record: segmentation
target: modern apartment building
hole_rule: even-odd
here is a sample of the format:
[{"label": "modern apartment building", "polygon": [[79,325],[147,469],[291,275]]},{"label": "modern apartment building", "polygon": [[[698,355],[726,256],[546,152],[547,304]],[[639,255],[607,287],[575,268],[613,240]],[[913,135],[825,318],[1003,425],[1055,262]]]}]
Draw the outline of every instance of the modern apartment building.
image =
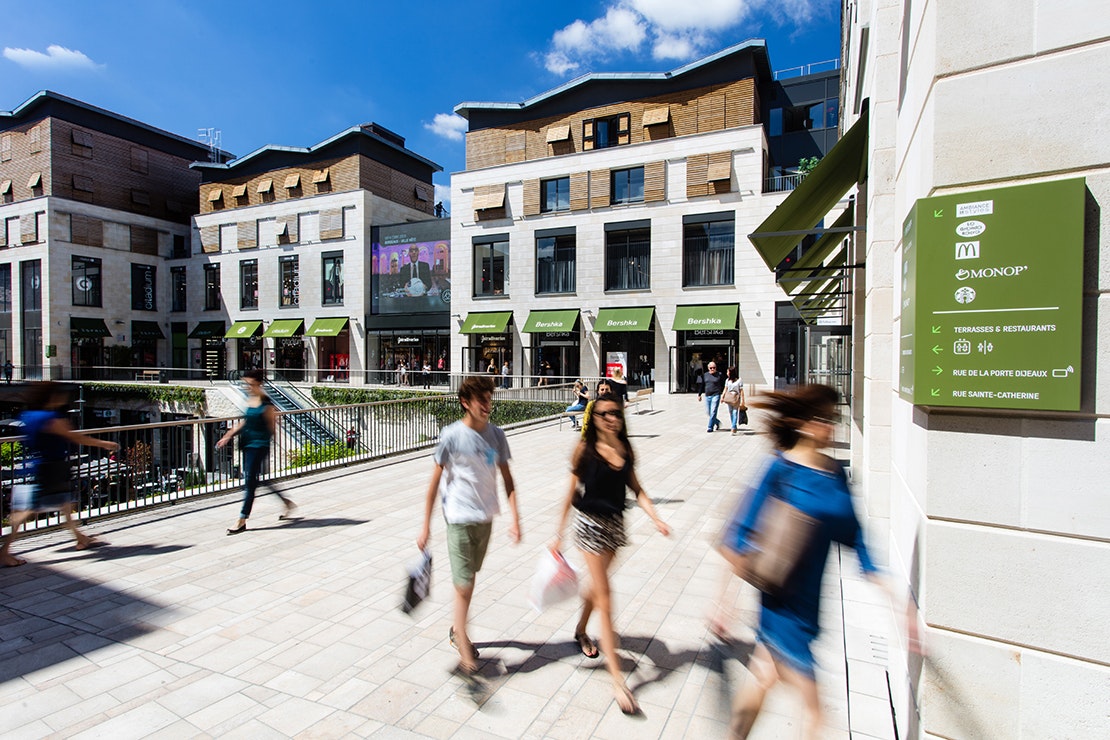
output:
[{"label": "modern apartment building", "polygon": [[[192,167],[200,176],[200,212],[193,221],[202,257],[172,264],[170,269],[181,298],[169,307],[176,326],[191,326],[187,337],[198,342],[189,361],[221,377],[228,371],[263,367],[294,380],[365,383],[367,370],[378,369],[382,332],[392,332],[390,319],[380,319],[369,328],[377,295],[372,293],[377,268],[372,231],[378,226],[430,220],[434,211],[432,174],[442,168],[406,148],[404,138],[377,124],[369,123],[347,129],[309,148],[267,146],[229,163],[196,162]],[[446,304],[423,319],[406,316],[408,334],[445,330]],[[417,261],[429,264],[433,256],[417,249]]]},{"label": "modern apartment building", "polygon": [[[452,176],[452,309],[456,323],[451,355],[461,370],[475,371],[509,362],[514,375],[539,375],[547,365],[555,376],[598,376],[619,369],[634,382],[679,392],[693,389],[695,373],[710,359],[738,365],[745,381],[767,387],[775,382],[776,302],[788,303],[746,236],[785,198],[780,169],[797,168],[786,145],[775,162],[771,144],[796,131],[811,132],[813,121],[782,127],[783,110],[798,107],[783,86],[775,84],[764,42],[753,39],[666,73],[589,74],[519,103],[460,103],[454,110],[468,120],[466,170]],[[824,129],[827,86],[821,76],[819,129]],[[828,148],[823,139],[815,145],[818,156]],[[773,137],[767,120],[781,123]]]},{"label": "modern apartment building", "polygon": [[190,217],[196,212],[199,175],[188,165],[209,155],[205,145],[47,90],[36,94],[12,111],[0,112],[0,365],[10,359],[18,369],[16,377],[82,377],[84,367],[114,365],[155,367],[169,361],[165,307],[172,301],[166,261],[190,254]]}]

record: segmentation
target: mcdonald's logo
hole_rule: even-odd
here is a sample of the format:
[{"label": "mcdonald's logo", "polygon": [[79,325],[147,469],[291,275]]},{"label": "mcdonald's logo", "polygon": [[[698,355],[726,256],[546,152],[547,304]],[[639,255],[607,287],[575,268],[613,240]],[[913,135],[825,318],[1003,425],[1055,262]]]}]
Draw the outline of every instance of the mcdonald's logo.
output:
[{"label": "mcdonald's logo", "polygon": [[977,259],[980,257],[980,241],[969,241],[967,242],[957,242],[955,245],[955,260]]}]

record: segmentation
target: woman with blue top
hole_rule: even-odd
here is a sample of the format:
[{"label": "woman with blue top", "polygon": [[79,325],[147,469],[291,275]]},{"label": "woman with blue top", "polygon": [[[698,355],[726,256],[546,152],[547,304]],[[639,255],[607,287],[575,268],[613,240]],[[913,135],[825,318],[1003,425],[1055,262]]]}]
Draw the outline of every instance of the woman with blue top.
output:
[{"label": "woman with blue top", "polygon": [[75,500],[71,469],[68,456],[71,445],[95,446],[112,451],[120,449],[117,443],[96,438],[73,429],[66,417],[65,408],[70,399],[70,393],[64,386],[54,382],[36,383],[30,390],[27,409],[19,416],[24,428],[23,450],[30,467],[29,496],[17,496],[13,490],[12,512],[10,516],[11,533],[0,550],[0,566],[11,567],[22,565],[27,561],[10,555],[10,547],[23,523],[36,512],[59,511],[75,539],[77,550],[87,549],[97,543],[95,538],[80,532],[72,516],[75,506]]},{"label": "woman with blue top", "polygon": [[[237,534],[246,530],[246,522],[251,513],[263,462],[268,458],[272,438],[276,430],[277,415],[271,400],[263,391],[264,372],[258,368],[244,373],[243,378],[247,393],[247,404],[243,420],[228,431],[217,443],[217,448],[223,448],[238,434],[241,439],[240,444],[242,449],[244,484],[242,508],[236,527],[227,530],[228,535]],[[294,503],[271,485],[271,489],[280,497],[286,509],[279,519],[287,519],[296,508]]]},{"label": "woman with blue top", "polygon": [[734,705],[731,730],[734,738],[748,737],[767,692],[779,680],[800,690],[805,702],[804,738],[819,736],[822,714],[815,676],[815,662],[810,646],[818,634],[822,578],[830,547],[834,541],[855,548],[864,573],[875,579],[875,568],[866,549],[844,471],[839,462],[823,453],[833,439],[839,392],[824,385],[804,385],[790,392],[771,392],[762,395],[750,405],[770,411],[769,431],[778,451],[755,488],[751,491],[726,533],[725,542],[740,556],[755,549],[761,513],[770,496],[779,498],[814,520],[808,543],[782,590],[773,595],[763,592],[757,643],[749,666],[752,676],[741,690]]}]

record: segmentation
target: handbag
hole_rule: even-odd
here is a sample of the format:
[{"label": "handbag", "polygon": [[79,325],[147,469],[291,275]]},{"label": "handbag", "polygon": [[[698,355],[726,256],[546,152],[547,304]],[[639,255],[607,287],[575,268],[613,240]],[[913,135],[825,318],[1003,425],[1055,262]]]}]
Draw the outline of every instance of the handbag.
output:
[{"label": "handbag", "polygon": [[762,592],[772,596],[778,596],[785,592],[802,558],[813,539],[818,521],[813,517],[809,516],[779,497],[769,496],[763,504],[752,540],[753,550],[743,553],[737,552],[729,542],[722,542],[719,549],[738,576]]},{"label": "handbag", "polygon": [[726,390],[722,396],[722,403],[723,403],[731,407],[740,406],[740,395],[738,391],[734,390]]},{"label": "handbag", "polygon": [[408,573],[408,579],[404,598],[401,607],[402,613],[409,614],[429,595],[432,569],[432,557],[429,551],[426,549],[421,552],[420,558],[409,566]]}]

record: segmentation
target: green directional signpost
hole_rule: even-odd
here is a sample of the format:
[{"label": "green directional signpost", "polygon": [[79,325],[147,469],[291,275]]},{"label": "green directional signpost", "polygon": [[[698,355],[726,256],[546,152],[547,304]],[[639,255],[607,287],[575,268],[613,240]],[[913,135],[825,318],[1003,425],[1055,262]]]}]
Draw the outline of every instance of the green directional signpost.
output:
[{"label": "green directional signpost", "polygon": [[919,199],[903,224],[902,288],[899,395],[917,405],[1078,411],[1080,384],[1085,183],[1081,178]]}]

